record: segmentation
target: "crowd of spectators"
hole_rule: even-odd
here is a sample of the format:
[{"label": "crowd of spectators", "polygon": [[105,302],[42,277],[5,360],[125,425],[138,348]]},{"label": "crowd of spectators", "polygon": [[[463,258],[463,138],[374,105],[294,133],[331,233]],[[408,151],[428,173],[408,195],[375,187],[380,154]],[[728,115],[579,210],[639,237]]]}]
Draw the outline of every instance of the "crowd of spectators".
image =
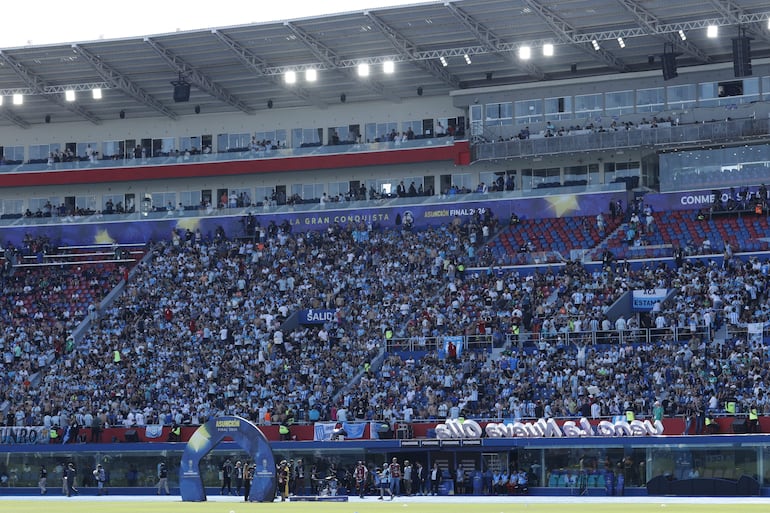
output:
[{"label": "crowd of spectators", "polygon": [[[248,239],[231,239],[219,230],[212,241],[196,234],[177,234],[154,247],[151,261],[139,265],[122,293],[109,308],[94,316],[89,330],[74,352],[60,346],[85,311],[67,308],[74,302],[52,298],[49,293],[77,282],[104,291],[110,274],[91,276],[96,271],[16,273],[3,277],[5,329],[5,368],[4,396],[10,407],[4,422],[32,425],[130,426],[146,424],[196,424],[216,415],[239,414],[261,423],[351,419],[413,420],[454,417],[509,418],[618,415],[630,409],[648,416],[657,400],[671,416],[690,409],[719,409],[728,395],[770,414],[770,401],[763,395],[767,376],[766,351],[760,340],[729,340],[715,348],[699,328],[768,321],[767,265],[761,261],[728,260],[724,265],[689,262],[678,268],[647,266],[633,272],[627,262],[617,262],[593,272],[572,261],[561,270],[523,275],[499,272],[482,248],[497,226],[492,212],[463,224],[458,218],[445,226],[418,231],[406,226],[383,230],[368,225],[331,226],[323,232],[292,233],[289,226],[253,226]],[[467,349],[455,353],[386,354],[380,368],[378,360],[387,339],[427,339],[446,335],[487,336],[497,347],[513,341],[502,356]],[[610,323],[606,310],[627,289],[676,288],[674,300],[655,306],[652,314]],[[282,324],[298,309],[335,309],[338,322],[288,329]],[[589,345],[591,332],[630,333],[646,325],[660,330],[652,343],[632,336],[608,337],[609,345]],[[22,291],[50,310],[24,311],[27,303],[15,301]],[[695,326],[687,342],[674,342],[673,328],[686,329]],[[519,347],[514,341],[525,334],[535,334],[538,344]],[[470,263],[486,267],[486,271],[463,272]]]}]

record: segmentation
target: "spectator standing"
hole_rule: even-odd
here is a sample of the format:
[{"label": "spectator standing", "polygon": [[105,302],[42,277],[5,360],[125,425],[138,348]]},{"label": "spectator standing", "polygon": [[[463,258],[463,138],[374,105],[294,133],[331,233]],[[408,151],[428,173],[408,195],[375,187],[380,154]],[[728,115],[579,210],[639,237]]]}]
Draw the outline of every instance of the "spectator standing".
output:
[{"label": "spectator standing", "polygon": [[97,484],[97,495],[100,496],[103,494],[107,494],[108,492],[106,488],[107,474],[102,464],[97,464],[96,468],[92,472],[94,478]]},{"label": "spectator standing", "polygon": [[47,492],[47,471],[46,467],[41,465],[39,473],[39,478],[38,487],[39,485],[41,495],[45,495]]},{"label": "spectator standing", "polygon": [[244,474],[243,469],[244,471],[241,461],[237,461],[234,468],[235,490],[237,496],[240,496],[243,485]]},{"label": "spectator standing", "polygon": [[390,488],[390,469],[387,461],[383,466],[382,470],[377,473],[378,484],[380,495],[378,500],[383,500],[384,496],[384,492],[387,491],[390,496],[390,500],[393,500],[393,495]]},{"label": "spectator standing", "polygon": [[70,497],[74,494],[78,494],[78,491],[76,487],[76,469],[74,463],[70,462],[67,466],[64,472],[64,478],[66,490],[66,496]]},{"label": "spectator standing", "polygon": [[165,462],[161,462],[158,466],[157,472],[159,480],[157,486],[157,495],[161,495],[161,489],[165,488],[166,495],[170,495],[168,484],[168,470]]},{"label": "spectator standing", "polygon": [[253,464],[250,465],[246,464],[243,466],[244,482],[244,501],[249,503],[249,497],[251,489],[251,486],[255,469],[255,465]]},{"label": "spectator standing", "polygon": [[434,462],[433,468],[431,470],[430,474],[431,490],[430,495],[438,495],[438,490],[442,475],[442,471],[438,466],[438,462]]},{"label": "spectator standing", "polygon": [[396,457],[393,457],[390,466],[390,481],[391,501],[394,496],[400,495],[401,473],[401,466],[398,462]]},{"label": "spectator standing", "polygon": [[368,470],[365,465],[363,461],[359,461],[354,471],[354,477],[357,489],[359,493],[359,497],[362,499],[364,498],[365,494],[367,479]]},{"label": "spectator standing", "polygon": [[402,480],[404,488],[405,495],[410,496],[412,495],[412,480],[413,468],[408,459],[404,461]]},{"label": "spectator standing", "polygon": [[223,495],[225,494],[225,489],[227,489],[227,494],[232,496],[232,481],[233,467],[230,459],[228,457],[225,461],[221,467],[220,471],[221,479],[221,487],[220,494]]}]

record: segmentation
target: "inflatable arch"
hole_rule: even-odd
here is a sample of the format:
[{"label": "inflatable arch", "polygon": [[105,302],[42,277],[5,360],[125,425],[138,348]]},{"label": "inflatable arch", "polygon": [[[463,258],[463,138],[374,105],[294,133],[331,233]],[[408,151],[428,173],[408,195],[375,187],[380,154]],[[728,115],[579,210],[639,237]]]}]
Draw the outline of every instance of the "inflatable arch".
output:
[{"label": "inflatable arch", "polygon": [[249,463],[255,465],[254,475],[248,500],[255,502],[273,502],[276,491],[276,469],[273,453],[265,436],[254,424],[243,418],[235,416],[213,418],[201,426],[195,431],[188,442],[183,454],[179,472],[180,493],[183,501],[206,501],[206,494],[199,466],[201,460],[223,440],[228,437],[234,440],[249,456]]}]

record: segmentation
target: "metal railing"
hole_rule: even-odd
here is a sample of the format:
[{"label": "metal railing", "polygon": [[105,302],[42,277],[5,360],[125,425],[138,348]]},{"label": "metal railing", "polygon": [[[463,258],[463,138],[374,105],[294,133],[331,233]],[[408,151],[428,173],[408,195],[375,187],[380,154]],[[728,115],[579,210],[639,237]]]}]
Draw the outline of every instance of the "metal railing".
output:
[{"label": "metal railing", "polygon": [[720,142],[751,137],[766,136],[770,135],[770,119],[742,119],[653,128],[595,132],[585,134],[509,140],[498,142],[485,142],[472,145],[472,161],[554,154],[581,151],[631,148],[643,146],[658,147],[688,143]]},{"label": "metal railing", "polygon": [[50,172],[84,169],[101,169],[130,167],[209,163],[245,160],[256,160],[327,155],[399,150],[442,146],[455,144],[455,137],[438,137],[395,142],[395,141],[337,145],[323,145],[295,148],[281,148],[269,150],[256,150],[244,149],[202,154],[190,154],[183,152],[151,157],[103,159],[92,160],[78,158],[69,162],[48,163],[44,162],[5,164],[0,166],[0,172],[5,173],[37,172],[41,171]]},{"label": "metal railing", "polygon": [[491,350],[494,344],[493,335],[464,335],[462,336],[414,337],[402,338],[392,338],[386,341],[387,352],[404,351],[435,351],[444,349],[448,338],[452,339],[461,338],[463,350]]},{"label": "metal railing", "polygon": [[727,325],[726,336],[727,339],[738,339],[750,342],[762,342],[766,337],[770,337],[770,324],[762,323],[748,323],[750,324],[740,326],[732,325]]},{"label": "metal railing", "polygon": [[507,344],[511,347],[539,347],[546,350],[549,346],[557,346],[575,344],[595,345],[600,344],[656,343],[665,340],[680,342],[689,340],[693,337],[711,340],[713,331],[709,326],[699,325],[693,332],[689,327],[649,328],[638,328],[620,331],[613,329],[605,331],[591,331],[547,333],[522,333],[518,335],[509,334],[506,338]]}]

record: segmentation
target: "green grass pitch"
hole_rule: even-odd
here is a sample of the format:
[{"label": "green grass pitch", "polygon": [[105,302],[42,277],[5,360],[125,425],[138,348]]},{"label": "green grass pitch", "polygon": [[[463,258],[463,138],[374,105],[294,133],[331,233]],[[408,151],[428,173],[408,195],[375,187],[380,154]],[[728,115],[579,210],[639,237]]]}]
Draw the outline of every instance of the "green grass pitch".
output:
[{"label": "green grass pitch", "polygon": [[662,496],[660,502],[639,504],[630,503],[618,504],[582,503],[577,496],[571,504],[528,503],[526,498],[519,498],[506,503],[474,503],[471,496],[461,502],[450,500],[446,502],[412,503],[398,501],[363,503],[312,503],[308,502],[262,503],[205,502],[201,503],[180,502],[157,502],[150,499],[126,501],[117,500],[106,502],[69,499],[39,501],[33,500],[3,500],[0,504],[0,509],[4,513],[30,513],[45,512],[68,513],[248,513],[252,512],[325,513],[471,513],[649,513],[653,512],[668,513],[715,513],[736,512],[747,513],[768,511],[768,504],[684,504],[666,503],[666,498]]}]

